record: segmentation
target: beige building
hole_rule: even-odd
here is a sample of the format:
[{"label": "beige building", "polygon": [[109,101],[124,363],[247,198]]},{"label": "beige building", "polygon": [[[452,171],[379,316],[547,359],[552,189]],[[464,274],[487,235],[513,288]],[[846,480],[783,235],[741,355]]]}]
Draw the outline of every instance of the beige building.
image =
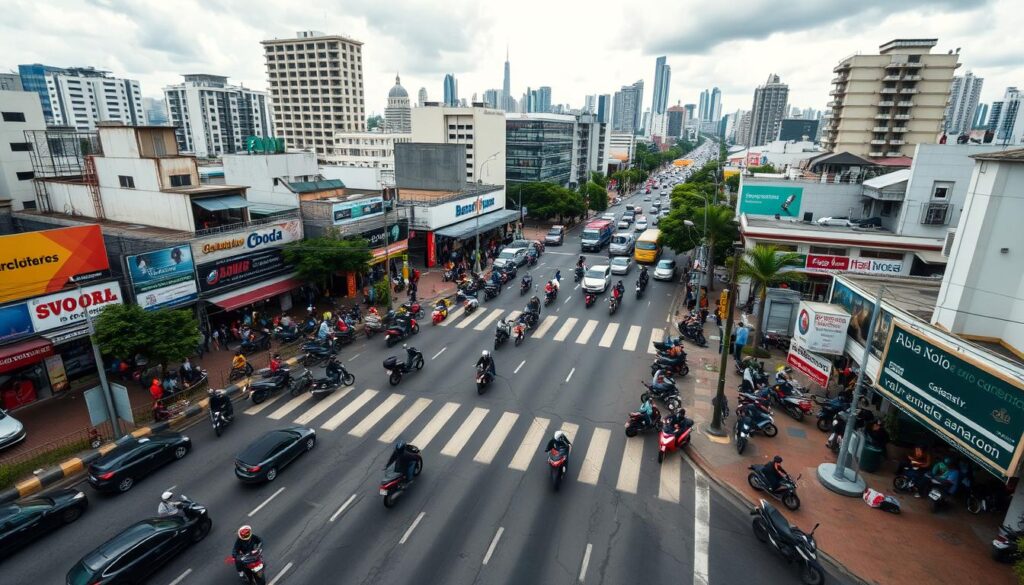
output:
[{"label": "beige building", "polygon": [[955,69],[959,66],[957,53],[931,54],[931,50],[937,43],[937,39],[896,39],[880,46],[880,55],[857,54],[847,57],[834,68],[831,113],[821,139],[824,149],[834,152],[848,152],[862,156],[877,157],[913,156],[914,145],[935,143],[941,133],[945,110]]},{"label": "beige building", "polygon": [[395,143],[411,142],[411,133],[365,132],[345,133],[336,133],[333,151],[326,157],[325,164],[349,167],[379,169],[381,184],[389,186],[395,186]]},{"label": "beige building", "polygon": [[465,108],[434,105],[412,109],[412,127],[411,142],[419,143],[466,144],[466,181],[472,183],[481,182],[488,185],[505,185],[506,141],[506,120],[504,111],[480,106]]},{"label": "beige building", "polygon": [[339,132],[360,132],[365,130],[365,118],[361,42],[338,35],[328,35],[315,31],[300,31],[295,38],[263,40],[276,138],[284,138],[287,149],[311,149],[321,159],[333,149],[334,135]]}]

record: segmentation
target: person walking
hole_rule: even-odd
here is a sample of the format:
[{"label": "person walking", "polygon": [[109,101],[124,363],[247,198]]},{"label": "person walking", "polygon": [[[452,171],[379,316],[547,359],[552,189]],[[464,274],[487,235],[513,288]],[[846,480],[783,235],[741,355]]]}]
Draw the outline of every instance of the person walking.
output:
[{"label": "person walking", "polygon": [[734,356],[737,362],[742,361],[743,355],[743,349],[748,341],[749,331],[742,322],[737,322],[737,326],[735,338],[734,351]]}]

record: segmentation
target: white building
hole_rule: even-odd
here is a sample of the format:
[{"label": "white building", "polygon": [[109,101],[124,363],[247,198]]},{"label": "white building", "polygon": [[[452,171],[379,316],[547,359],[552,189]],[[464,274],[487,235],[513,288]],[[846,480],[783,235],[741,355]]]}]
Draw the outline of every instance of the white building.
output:
[{"label": "white building", "polygon": [[476,106],[469,108],[429,105],[413,109],[411,142],[423,143],[466,144],[466,180],[473,183],[480,182],[491,185],[505,185],[505,168],[506,118],[502,110]]},{"label": "white building", "polygon": [[227,84],[228,77],[202,74],[185,74],[183,84],[165,87],[164,92],[171,124],[176,127],[176,137],[180,152],[192,153],[201,158],[210,158],[246,150],[246,139],[250,136],[269,136],[272,131],[267,93]]},{"label": "white building", "polygon": [[142,102],[142,95],[138,81],[112,77],[106,72],[89,67],[54,70],[46,75],[46,85],[55,125],[72,127],[84,131],[94,130],[99,122],[120,122],[126,125],[146,125],[147,121]]},{"label": "white building", "polygon": [[379,184],[370,188],[378,189],[384,186],[393,186],[395,182],[395,143],[411,142],[411,133],[367,132],[358,132],[354,133],[339,133],[335,135],[333,151],[324,159],[328,167],[347,167],[376,169]]},{"label": "white building", "polygon": [[1024,97],[1018,87],[1008,87],[1005,92],[1003,100],[993,102],[990,114],[988,128],[994,132],[993,142],[1003,145],[1019,145],[1024,144],[1024,110],[1021,106]]},{"label": "white building", "polygon": [[45,122],[38,94],[34,92],[14,91],[0,91],[0,201],[9,200],[14,210],[36,207],[36,198],[33,180],[34,176],[31,154],[32,145],[28,142],[24,133],[27,130],[45,130]]},{"label": "white building", "polygon": [[315,155],[310,152],[295,152],[291,153],[261,154],[227,154],[222,157],[225,184],[248,186],[246,197],[249,202],[249,210],[251,214],[264,215],[268,212],[296,209],[299,205],[299,196],[289,187],[290,183],[312,182],[318,180],[320,174]]},{"label": "white building", "polygon": [[949,134],[957,135],[970,132],[976,110],[978,105],[983,84],[983,78],[977,77],[969,70],[964,76],[954,76],[951,86],[949,100],[945,112],[944,131]]},{"label": "white building", "polygon": [[783,141],[777,140],[765,145],[745,148],[728,154],[727,161],[731,167],[741,168],[771,164],[779,171],[783,171],[788,167],[794,167],[801,161],[811,158],[822,153],[822,149],[810,141]]},{"label": "white building", "polygon": [[577,184],[583,185],[589,178],[591,172],[598,172],[603,176],[607,176],[610,141],[611,133],[607,124],[599,121],[596,114],[581,114],[576,116],[576,138],[574,142],[575,162],[574,166],[577,178]]},{"label": "white building", "polygon": [[385,114],[385,129],[387,132],[400,133],[411,133],[411,109],[410,100],[407,92],[402,86],[400,82],[400,77],[396,74],[395,84],[389,92]]},{"label": "white building", "polygon": [[636,146],[636,136],[631,132],[609,132],[609,137],[608,152],[610,158],[614,158],[628,166],[632,161]]}]

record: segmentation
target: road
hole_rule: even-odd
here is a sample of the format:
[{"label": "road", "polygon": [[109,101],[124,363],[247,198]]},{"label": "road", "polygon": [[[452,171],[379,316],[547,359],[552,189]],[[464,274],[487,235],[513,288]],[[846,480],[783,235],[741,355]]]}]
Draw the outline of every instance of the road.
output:
[{"label": "road", "polygon": [[[186,430],[195,445],[190,455],[140,482],[127,494],[104,498],[85,486],[92,507],[78,522],[30,546],[4,563],[4,582],[58,584],[76,559],[132,522],[155,513],[160,492],[172,488],[208,506],[215,526],[209,537],[157,571],[148,583],[182,585],[234,582],[226,562],[238,526],[248,523],[263,537],[271,584],[347,583],[540,583],[681,583],[770,584],[798,582],[798,573],[754,539],[746,512],[724,496],[686,460],[674,456],[658,466],[654,436],[627,439],[621,429],[627,413],[638,405],[639,380],[649,378],[650,341],[663,335],[677,285],[653,281],[640,302],[630,295],[611,318],[602,302],[587,310],[571,279],[578,252],[578,230],[560,248],[549,248],[532,272],[538,286],[559,268],[565,277],[558,301],[542,310],[542,325],[518,348],[509,343],[496,352],[498,379],[484,396],[476,395],[473,366],[481,350],[492,346],[495,319],[525,306],[516,282],[470,317],[456,313],[437,328],[427,322],[411,342],[426,356],[426,368],[391,388],[380,363],[401,348],[386,349],[380,336],[346,347],[341,356],[357,377],[355,385],[318,404],[306,397],[280,396],[260,406],[236,404],[236,422],[219,440],[205,421]],[[282,471],[276,482],[254,487],[240,484],[233,475],[232,457],[263,431],[301,423],[317,429],[318,446]],[[385,509],[376,491],[392,440],[399,435],[423,448],[424,473],[392,510]],[[574,440],[569,479],[559,494],[551,491],[541,446],[560,427]]]}]

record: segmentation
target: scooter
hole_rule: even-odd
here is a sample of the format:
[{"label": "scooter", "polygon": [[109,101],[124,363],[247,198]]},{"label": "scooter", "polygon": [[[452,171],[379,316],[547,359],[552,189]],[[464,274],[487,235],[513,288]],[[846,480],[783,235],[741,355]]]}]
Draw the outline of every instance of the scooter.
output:
[{"label": "scooter", "polygon": [[292,379],[289,368],[283,367],[275,374],[269,378],[251,383],[247,386],[245,391],[249,393],[254,404],[260,404],[273,394],[291,386]]},{"label": "scooter", "polygon": [[432,325],[437,325],[447,318],[452,302],[447,299],[442,299],[434,308],[432,314]]},{"label": "scooter", "polygon": [[753,532],[760,542],[769,544],[789,562],[798,562],[801,566],[801,580],[806,585],[823,585],[825,581],[825,573],[817,558],[817,546],[813,535],[819,525],[817,523],[810,533],[805,533],[795,526],[791,526],[778,510],[763,500],[760,500],[760,505],[752,509],[750,513],[754,518],[752,524]]},{"label": "scooter", "polygon": [[526,294],[531,290],[533,285],[533,281],[531,276],[528,274],[521,279],[520,294],[522,296]]},{"label": "scooter", "polygon": [[[392,470],[388,470],[385,475],[380,484],[378,495],[383,496],[383,503],[386,508],[392,508],[395,502],[407,488],[409,485],[404,473],[396,472]],[[407,445],[405,448],[416,455],[416,463],[413,476],[417,476],[421,473],[423,465],[422,458],[419,454],[419,449],[412,445]]]},{"label": "scooter", "polygon": [[407,358],[405,362],[400,362],[397,356],[390,356],[384,360],[383,365],[389,376],[389,383],[393,386],[397,386],[401,381],[404,375],[412,372],[421,370],[425,364],[422,353],[416,349],[407,345],[402,346],[406,349],[407,354]]},{"label": "scooter", "polygon": [[673,380],[670,378],[666,377],[670,388],[665,390],[660,390],[656,389],[641,379],[641,383],[648,391],[641,394],[641,401],[646,401],[649,395],[660,400],[664,403],[669,410],[674,411],[678,410],[681,406],[681,402],[678,391]]},{"label": "scooter", "polygon": [[215,411],[210,408],[209,414],[213,428],[217,437],[221,436],[222,432],[230,425],[231,421],[223,411]]},{"label": "scooter", "polygon": [[313,380],[309,388],[311,394],[315,399],[319,399],[333,392],[341,385],[350,386],[354,384],[355,380],[355,376],[346,369],[343,364],[332,358],[327,365],[325,377]]},{"label": "scooter", "polygon": [[775,490],[770,489],[768,480],[765,474],[765,466],[770,464],[752,465],[747,468],[752,472],[748,474],[748,483],[754,490],[763,491],[767,493],[784,504],[786,508],[792,511],[799,509],[800,505],[800,501],[796,493],[796,483],[803,475],[799,475],[795,480],[788,476],[781,478],[779,483],[779,487]]},{"label": "scooter", "polygon": [[812,401],[796,391],[791,385],[785,384],[776,384],[771,386],[769,394],[772,403],[780,407],[793,418],[798,421],[802,421],[803,417],[812,413]]},{"label": "scooter", "polygon": [[850,403],[838,398],[834,398],[823,404],[817,415],[818,419],[816,425],[819,430],[823,432],[830,433],[833,429],[833,423],[837,415],[841,412],[849,409]]},{"label": "scooter", "polygon": [[423,311],[419,302],[406,302],[399,307],[395,316],[410,316],[415,319],[420,319],[423,315]]},{"label": "scooter", "polygon": [[393,324],[396,317],[395,310],[389,310],[383,318],[377,315],[371,313],[366,315],[364,319],[364,333],[368,339],[377,333],[386,332],[389,327]]},{"label": "scooter", "polygon": [[993,540],[991,544],[991,553],[994,560],[1004,563],[1013,563],[1021,558],[1018,547],[1018,543],[1024,536],[1024,516],[1022,516],[1016,528],[1006,525],[1001,526],[997,535]]},{"label": "scooter", "polygon": [[659,353],[667,351],[673,347],[682,345],[682,338],[680,337],[673,338],[670,336],[659,342],[655,341],[652,345]]},{"label": "scooter", "polygon": [[244,367],[240,368],[232,368],[229,374],[229,381],[233,382],[240,379],[252,376],[254,370],[252,365],[247,362]]},{"label": "scooter", "polygon": [[585,295],[585,308],[590,308],[596,301],[596,294],[588,292]]},{"label": "scooter", "polygon": [[491,383],[492,377],[482,364],[477,366],[475,379],[477,388],[478,395],[482,395],[486,391],[486,387]]},{"label": "scooter", "polygon": [[659,446],[658,463],[661,464],[665,458],[667,453],[682,449],[684,447],[690,443],[690,436],[693,426],[693,421],[689,419],[684,419],[682,425],[685,429],[676,437],[674,423],[667,421],[663,421],[659,435]]},{"label": "scooter", "polygon": [[265,333],[252,340],[246,339],[243,340],[240,345],[240,351],[246,356],[259,351],[269,351],[271,344],[271,336]]},{"label": "scooter", "polygon": [[521,318],[514,323],[512,330],[515,346],[519,346],[525,339],[525,333],[530,328],[528,320]]},{"label": "scooter", "polygon": [[581,267],[576,267],[574,271],[574,282],[579,283],[583,278],[585,270]]},{"label": "scooter", "polygon": [[312,367],[329,361],[337,352],[325,346],[314,344],[306,344],[302,349],[306,352],[301,359],[302,364],[306,367]]},{"label": "scooter", "polygon": [[669,361],[660,357],[655,359],[651,366],[651,372],[652,376],[660,369],[666,370],[666,371],[674,376],[687,376],[689,369],[684,357],[678,360]]},{"label": "scooter", "polygon": [[419,332],[419,326],[414,318],[409,317],[408,319],[400,319],[390,328],[386,331],[385,336],[386,346],[391,347],[404,339]]},{"label": "scooter", "polygon": [[638,411],[631,412],[625,425],[625,433],[627,437],[633,437],[642,432],[661,428],[661,415],[657,407],[652,407],[652,413],[650,417],[650,423],[648,423],[646,417]]},{"label": "scooter", "polygon": [[507,320],[500,320],[496,326],[494,344],[494,349],[497,350],[500,346],[511,338],[513,331],[513,323]]},{"label": "scooter", "polygon": [[296,341],[302,336],[297,327],[285,328],[279,326],[274,329],[272,336],[282,343],[291,343]]},{"label": "scooter", "polygon": [[770,438],[778,435],[778,430],[774,422],[773,414],[769,406],[763,401],[755,396],[751,399],[752,395],[740,393],[737,411],[744,410],[751,420],[752,432],[759,432]]},{"label": "scooter", "polygon": [[488,282],[484,289],[484,301],[490,300],[497,297],[500,293],[501,289],[501,285],[497,284],[493,282]]},{"label": "scooter", "polygon": [[610,304],[608,310],[610,316],[615,313],[619,305],[619,299],[613,294],[609,299],[608,303]]},{"label": "scooter", "polygon": [[566,473],[567,467],[567,461],[572,447],[559,444],[552,448],[548,454],[548,462],[550,470],[550,475],[554,491],[558,492],[563,479]]},{"label": "scooter", "polygon": [[635,289],[635,298],[639,300],[642,296],[644,291],[644,287],[642,287],[639,280],[636,282]]},{"label": "scooter", "polygon": [[545,292],[544,306],[546,306],[552,303],[557,297],[558,289],[554,288],[549,292]]}]

